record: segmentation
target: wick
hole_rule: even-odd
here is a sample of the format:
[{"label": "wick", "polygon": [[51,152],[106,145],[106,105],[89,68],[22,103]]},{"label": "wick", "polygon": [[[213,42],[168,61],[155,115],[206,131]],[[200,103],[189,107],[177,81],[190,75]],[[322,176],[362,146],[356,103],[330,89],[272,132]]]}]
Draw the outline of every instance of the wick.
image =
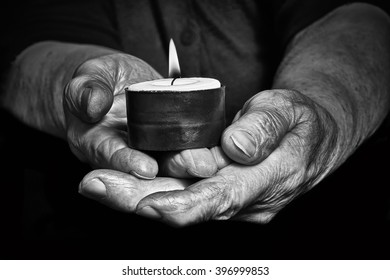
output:
[{"label": "wick", "polygon": [[173,79],[171,83],[172,86],[174,82],[177,78],[178,77],[176,77],[174,78]]}]

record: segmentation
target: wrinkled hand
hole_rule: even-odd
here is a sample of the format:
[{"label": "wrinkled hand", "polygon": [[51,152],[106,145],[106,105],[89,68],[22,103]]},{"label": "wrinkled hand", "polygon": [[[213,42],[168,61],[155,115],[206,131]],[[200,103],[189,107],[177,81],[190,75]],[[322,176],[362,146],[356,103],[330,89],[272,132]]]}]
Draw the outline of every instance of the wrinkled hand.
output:
[{"label": "wrinkled hand", "polygon": [[64,109],[66,118],[67,134],[67,139],[73,153],[81,160],[99,168],[108,168],[134,174],[138,177],[150,179],[154,178],[158,171],[157,162],[146,154],[128,147],[127,143],[126,122],[126,105],[124,88],[130,84],[146,80],[159,78],[158,74],[142,61],[132,56],[124,54],[113,54],[89,60],[80,65],[72,79],[67,85],[64,92]]},{"label": "wrinkled hand", "polygon": [[[138,204],[140,200],[149,195],[154,193],[171,191],[176,190],[183,190],[198,180],[199,177],[211,177],[220,169],[228,165],[230,161],[222,151],[220,147],[214,147],[210,149],[205,148],[201,149],[183,150],[185,151],[167,153],[160,160],[161,169],[159,173],[170,177],[158,177],[152,180],[144,180],[126,173],[105,169],[94,170],[85,176],[79,186],[79,192],[86,197],[97,201],[109,207],[120,211],[129,212],[135,212]],[[144,208],[144,215],[154,217],[155,212]]]},{"label": "wrinkled hand", "polygon": [[143,180],[129,174],[109,169],[100,169],[92,171],[86,175],[80,185],[80,191],[84,196],[97,201],[109,207],[120,211],[129,212],[135,212],[139,201],[145,197],[153,193],[177,190],[184,190],[186,186],[190,185],[192,181],[188,179],[179,179],[158,177],[153,180]]},{"label": "wrinkled hand", "polygon": [[[161,77],[144,62],[132,56],[124,54],[112,54],[85,61],[76,71],[72,79],[67,85],[64,92],[64,108],[66,119],[67,139],[73,153],[82,161],[87,162],[96,168],[104,168],[116,170],[132,174],[138,178],[149,179],[154,179],[159,170],[157,162],[154,158],[142,152],[129,148],[127,144],[126,113],[126,102],[124,92],[124,88],[130,84]],[[227,157],[222,153],[220,147],[211,149],[198,149],[166,154],[161,160],[162,169],[159,175],[166,175],[181,178],[194,177],[209,177],[215,174],[218,170],[227,165]]]},{"label": "wrinkled hand", "polygon": [[[308,190],[316,184],[337,165],[337,157],[339,152],[337,148],[337,125],[327,111],[299,92],[284,90],[271,90],[261,92],[248,101],[237,115],[233,124],[224,131],[222,138],[222,151],[235,162],[218,171],[215,176],[191,184],[181,182],[181,188],[176,190],[154,192],[139,201],[135,209],[138,214],[157,219],[175,226],[181,226],[213,219],[219,220],[233,218],[248,221],[263,223],[268,222],[279,211],[296,197]],[[116,188],[118,183],[126,185],[130,178],[119,178],[117,182],[106,184],[105,188]],[[91,176],[87,175],[80,186],[81,192],[86,187]],[[93,178],[99,178],[105,175],[103,171],[95,171]],[[167,179],[171,187],[175,185],[174,179]],[[109,197],[113,201],[120,198]]]}]

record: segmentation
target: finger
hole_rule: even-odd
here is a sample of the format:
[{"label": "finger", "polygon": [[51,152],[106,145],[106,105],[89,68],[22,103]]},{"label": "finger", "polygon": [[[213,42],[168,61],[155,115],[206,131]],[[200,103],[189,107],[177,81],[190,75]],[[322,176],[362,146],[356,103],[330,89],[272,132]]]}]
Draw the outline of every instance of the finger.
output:
[{"label": "finger", "polygon": [[230,161],[228,157],[225,155],[220,147],[214,147],[210,149],[205,148],[184,150],[178,153],[170,153],[161,160],[161,174],[177,178],[187,178],[194,177],[207,178],[213,176],[220,169],[228,165]]},{"label": "finger", "polygon": [[78,132],[74,130],[69,130],[68,133],[69,144],[74,154],[78,155],[81,160],[87,159],[91,164],[100,168],[108,168],[132,174],[143,179],[154,179],[158,171],[158,165],[155,159],[140,151],[134,150],[128,147],[127,142],[127,137],[126,132],[102,126],[93,126],[82,135],[82,140],[78,140]]},{"label": "finger", "polygon": [[242,220],[261,223],[268,222],[275,214],[300,193],[301,189],[295,188],[303,179],[302,171],[303,166],[297,156],[293,155],[286,159],[286,150],[278,149],[261,163],[255,166],[247,166],[232,164],[223,169],[215,176],[198,182],[182,190],[177,190],[161,193],[154,193],[141,200],[137,207],[137,214],[146,216],[150,213],[156,213],[152,217],[174,226],[184,226],[205,221],[212,219],[219,220],[229,219],[235,216]]},{"label": "finger", "polygon": [[220,146],[218,146],[211,148],[210,151],[211,152],[219,170],[220,170],[231,164],[231,159],[225,154]]},{"label": "finger", "polygon": [[[164,222],[174,226],[184,226],[205,221],[212,219],[227,219],[234,215],[234,210],[229,208],[233,194],[230,182],[232,178],[219,175],[200,181],[190,186],[183,190],[177,190],[161,193],[155,193],[146,197],[140,201],[137,207],[137,214],[153,218],[155,217]],[[239,189],[244,187],[241,182],[238,185]],[[147,214],[152,212],[156,213],[153,217]],[[240,205],[237,209],[242,208]],[[238,189],[237,193],[241,193]],[[235,197],[239,200],[241,198]]]},{"label": "finger", "polygon": [[278,90],[263,91],[247,102],[237,117],[237,120],[228,127],[224,132],[222,138],[222,147],[224,152],[233,160],[239,163],[249,165],[253,165],[258,163],[265,159],[280,143],[286,134],[294,125],[294,113],[284,100],[278,96]]},{"label": "finger", "polygon": [[102,119],[110,109],[113,103],[113,92],[108,82],[98,78],[98,76],[84,75],[73,78],[67,85],[64,92],[64,105],[65,111],[68,111],[75,116],[88,123],[95,123]]},{"label": "finger", "polygon": [[152,158],[145,154],[139,151],[126,147],[122,147],[113,153],[110,164],[107,166],[123,172],[129,173],[139,178],[143,179],[150,180],[155,178],[158,172],[158,165],[156,161]]},{"label": "finger", "polygon": [[154,180],[147,180],[138,179],[131,175],[117,171],[101,169],[102,170],[95,170],[89,173],[84,177],[79,186],[79,193],[86,197],[97,201],[105,205],[114,209],[126,212],[134,212],[138,203],[142,198],[155,192],[163,192],[175,190],[182,190],[190,183],[185,180],[166,178],[157,178]]}]

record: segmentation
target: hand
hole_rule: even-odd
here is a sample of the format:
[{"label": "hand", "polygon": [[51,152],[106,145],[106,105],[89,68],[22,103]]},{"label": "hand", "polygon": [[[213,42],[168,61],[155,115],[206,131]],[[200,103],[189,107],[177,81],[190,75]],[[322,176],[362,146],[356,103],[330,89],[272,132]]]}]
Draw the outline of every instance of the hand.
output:
[{"label": "hand", "polygon": [[[165,153],[164,157],[160,159],[162,167],[159,174],[171,177],[158,177],[153,180],[145,180],[139,179],[129,174],[112,170],[101,169],[92,171],[85,176],[79,186],[79,192],[86,197],[97,201],[109,207],[120,211],[129,212],[135,212],[137,206],[139,201],[150,194],[175,190],[183,190],[190,185],[198,180],[199,177],[211,177],[220,169],[228,165],[230,161],[222,151],[220,147],[214,147],[212,148],[194,149],[177,152]],[[144,209],[144,215],[149,215],[153,216],[153,212],[147,213],[147,209]],[[188,178],[186,179],[176,179],[172,177],[181,178]]]},{"label": "hand", "polygon": [[77,68],[72,80],[67,85],[64,92],[64,110],[66,119],[67,139],[73,153],[81,160],[99,168],[108,168],[132,174],[140,178],[153,179],[158,171],[158,166],[156,161],[146,154],[128,147],[127,142],[126,123],[126,106],[124,88],[130,84],[160,77],[152,68],[142,61],[132,56],[118,53],[99,57],[85,62]]},{"label": "hand", "polygon": [[85,176],[79,186],[79,192],[86,197],[97,201],[111,208],[125,212],[135,212],[138,202],[150,194],[158,192],[163,192],[175,190],[183,190],[193,182],[188,179],[179,179],[158,177],[153,180],[143,180],[129,174],[113,170],[100,169],[92,171]]},{"label": "hand", "polygon": [[270,221],[273,216],[296,197],[310,189],[339,164],[338,133],[337,125],[327,111],[299,92],[284,90],[271,90],[261,92],[248,101],[243,108],[237,115],[232,125],[225,130],[222,139],[222,149],[235,162],[222,169],[213,177],[199,181],[181,190],[166,191],[153,193],[145,197],[138,203],[137,210],[138,214],[158,219],[164,222],[177,226],[181,226],[213,219],[226,219],[233,218],[248,221],[262,223]]}]

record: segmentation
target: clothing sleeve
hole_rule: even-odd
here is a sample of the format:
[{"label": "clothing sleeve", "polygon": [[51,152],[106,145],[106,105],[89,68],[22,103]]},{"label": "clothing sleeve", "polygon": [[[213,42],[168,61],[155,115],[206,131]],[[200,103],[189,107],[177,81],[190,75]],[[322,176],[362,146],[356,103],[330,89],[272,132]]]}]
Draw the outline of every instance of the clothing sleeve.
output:
[{"label": "clothing sleeve", "polygon": [[363,2],[377,6],[389,13],[389,4],[384,0],[351,1],[341,0],[272,0],[272,6],[274,13],[274,23],[276,36],[279,43],[283,49],[294,36],[300,31],[338,7],[347,4],[358,2],[362,3]]},{"label": "clothing sleeve", "polygon": [[2,73],[6,70],[9,65],[22,50],[34,43],[41,41],[50,40],[75,43],[95,44],[117,49],[121,49],[121,45],[117,31],[115,17],[115,11],[111,1],[96,0],[13,0],[3,11],[1,22],[5,32],[0,43]]}]

